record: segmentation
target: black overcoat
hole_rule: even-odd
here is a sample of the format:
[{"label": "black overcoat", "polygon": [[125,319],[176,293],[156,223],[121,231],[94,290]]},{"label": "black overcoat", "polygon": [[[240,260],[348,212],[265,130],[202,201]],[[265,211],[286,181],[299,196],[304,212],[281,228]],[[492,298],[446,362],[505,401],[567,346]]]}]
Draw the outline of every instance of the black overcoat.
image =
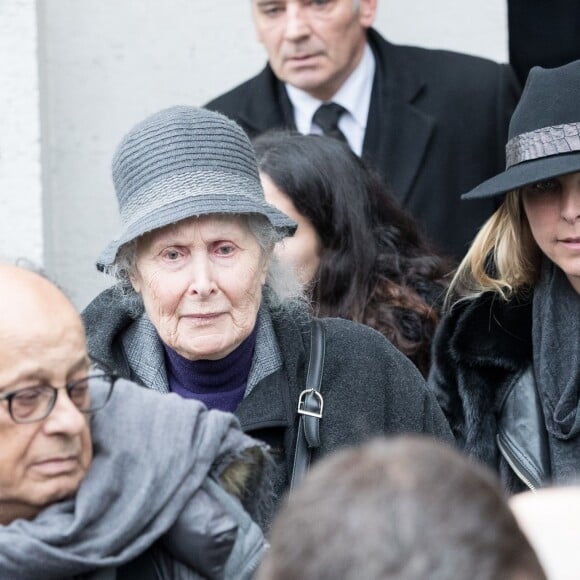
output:
[{"label": "black overcoat", "polygon": [[[394,194],[405,208],[417,218],[429,237],[444,251],[458,257],[463,255],[477,230],[494,209],[494,202],[489,200],[461,202],[459,196],[488,178],[504,170],[508,123],[519,96],[519,86],[510,67],[484,59],[446,51],[393,45],[371,29],[367,35],[377,63],[362,157],[380,171],[392,186]],[[208,108],[219,111],[236,120],[252,137],[273,128],[295,128],[291,105],[284,87],[275,77],[270,67],[266,67],[260,74],[207,104]]]}]

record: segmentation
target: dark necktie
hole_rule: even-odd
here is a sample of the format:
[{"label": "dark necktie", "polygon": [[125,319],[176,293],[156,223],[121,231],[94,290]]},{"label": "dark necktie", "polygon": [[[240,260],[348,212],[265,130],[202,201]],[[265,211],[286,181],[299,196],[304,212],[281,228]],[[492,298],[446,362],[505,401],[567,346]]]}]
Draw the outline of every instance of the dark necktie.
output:
[{"label": "dark necktie", "polygon": [[318,108],[314,114],[312,119],[314,123],[322,129],[324,135],[335,138],[346,143],[348,142],[338,126],[338,122],[342,114],[346,112],[346,109],[337,103],[325,103]]}]

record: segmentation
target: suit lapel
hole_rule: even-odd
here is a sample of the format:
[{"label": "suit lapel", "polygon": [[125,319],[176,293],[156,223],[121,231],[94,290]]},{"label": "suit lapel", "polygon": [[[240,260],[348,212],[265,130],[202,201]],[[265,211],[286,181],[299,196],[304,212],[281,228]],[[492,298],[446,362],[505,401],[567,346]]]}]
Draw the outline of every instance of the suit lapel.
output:
[{"label": "suit lapel", "polygon": [[278,81],[268,65],[255,80],[255,85],[252,89],[252,98],[247,101],[243,109],[238,112],[239,121],[254,135],[260,134],[273,128],[280,128],[295,129],[293,110],[288,96],[283,84]]},{"label": "suit lapel", "polygon": [[424,159],[428,144],[435,127],[435,120],[424,113],[413,104],[418,95],[425,89],[425,84],[410,67],[406,67],[397,57],[397,48],[380,37],[375,31],[371,30],[369,34],[369,40],[376,59],[376,70],[371,99],[368,124],[363,147],[363,157],[374,167],[382,172],[393,188],[393,193],[403,206],[410,196],[413,184]]}]

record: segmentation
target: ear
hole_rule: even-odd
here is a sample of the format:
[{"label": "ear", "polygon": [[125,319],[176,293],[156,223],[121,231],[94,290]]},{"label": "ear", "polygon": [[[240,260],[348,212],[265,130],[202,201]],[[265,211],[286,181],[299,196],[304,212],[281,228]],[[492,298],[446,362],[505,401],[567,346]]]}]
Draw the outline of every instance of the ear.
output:
[{"label": "ear", "polygon": [[267,277],[268,269],[270,265],[270,258],[268,257],[263,258],[263,263],[261,268],[260,277],[261,286],[264,286]]},{"label": "ear", "polygon": [[375,20],[377,9],[377,0],[360,0],[359,15],[359,22],[363,28],[368,28],[372,26]]},{"label": "ear", "polygon": [[135,271],[131,274],[129,278],[132,286],[135,292],[139,294],[141,293],[142,281],[141,277],[135,267]]}]

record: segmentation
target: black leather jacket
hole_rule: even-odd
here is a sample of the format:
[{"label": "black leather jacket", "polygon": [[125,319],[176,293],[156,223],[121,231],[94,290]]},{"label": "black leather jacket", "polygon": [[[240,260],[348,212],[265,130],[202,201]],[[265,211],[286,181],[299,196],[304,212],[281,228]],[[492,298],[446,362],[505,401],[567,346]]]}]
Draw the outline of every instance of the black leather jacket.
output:
[{"label": "black leather jacket", "polygon": [[503,458],[521,482],[532,491],[549,483],[551,471],[548,436],[545,424],[543,412],[537,389],[532,365],[516,378],[506,391],[500,402],[498,421],[497,445]]},{"label": "black leather jacket", "polygon": [[541,487],[550,478],[549,444],[532,369],[532,315],[531,292],[506,302],[490,291],[472,300],[465,300],[456,304],[444,318],[435,336],[432,365],[428,383],[435,392],[459,445],[469,454],[483,461],[497,471],[508,491],[514,492]]}]

